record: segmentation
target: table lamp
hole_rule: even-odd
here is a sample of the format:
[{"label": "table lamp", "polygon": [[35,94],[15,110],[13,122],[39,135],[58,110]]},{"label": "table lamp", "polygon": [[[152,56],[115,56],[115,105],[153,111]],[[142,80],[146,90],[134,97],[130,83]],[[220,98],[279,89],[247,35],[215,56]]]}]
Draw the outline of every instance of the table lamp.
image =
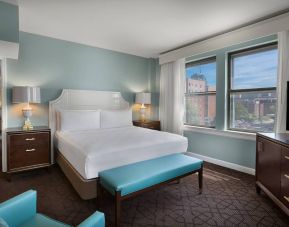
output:
[{"label": "table lamp", "polygon": [[12,102],[15,103],[27,103],[27,104],[22,110],[25,121],[23,126],[23,130],[31,130],[33,129],[33,125],[31,123],[29,118],[32,116],[32,109],[29,104],[30,103],[40,103],[41,101],[40,92],[40,88],[38,87],[18,86],[17,87],[13,87],[12,94]]},{"label": "table lamp", "polygon": [[144,105],[151,104],[151,93],[146,93],[142,92],[140,93],[136,93],[136,95],[135,102],[139,104],[141,104],[140,113],[140,121],[146,121],[145,116],[146,106]]}]

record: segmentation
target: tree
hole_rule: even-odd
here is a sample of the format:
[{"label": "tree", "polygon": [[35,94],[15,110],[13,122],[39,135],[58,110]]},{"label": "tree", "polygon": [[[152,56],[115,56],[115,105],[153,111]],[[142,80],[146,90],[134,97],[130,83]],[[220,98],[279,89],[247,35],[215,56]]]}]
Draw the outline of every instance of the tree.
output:
[{"label": "tree", "polygon": [[206,81],[206,78],[203,74],[195,73],[192,75],[191,74],[191,79],[197,80],[201,80]]},{"label": "tree", "polygon": [[235,119],[238,120],[244,119],[245,120],[249,120],[250,118],[250,117],[249,113],[247,109],[242,103],[238,102],[236,105],[235,114]]}]

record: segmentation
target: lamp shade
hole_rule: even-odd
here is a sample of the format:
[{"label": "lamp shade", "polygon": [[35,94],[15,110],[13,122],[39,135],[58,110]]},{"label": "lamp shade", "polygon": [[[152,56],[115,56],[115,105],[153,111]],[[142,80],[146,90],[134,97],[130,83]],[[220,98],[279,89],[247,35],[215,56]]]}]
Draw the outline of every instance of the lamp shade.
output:
[{"label": "lamp shade", "polygon": [[15,103],[40,103],[41,101],[40,88],[38,87],[19,86],[18,86],[17,87],[13,87],[12,96],[12,102]]},{"label": "lamp shade", "polygon": [[136,97],[135,102],[139,104],[151,104],[151,93],[146,93],[142,92],[140,93],[136,93]]}]

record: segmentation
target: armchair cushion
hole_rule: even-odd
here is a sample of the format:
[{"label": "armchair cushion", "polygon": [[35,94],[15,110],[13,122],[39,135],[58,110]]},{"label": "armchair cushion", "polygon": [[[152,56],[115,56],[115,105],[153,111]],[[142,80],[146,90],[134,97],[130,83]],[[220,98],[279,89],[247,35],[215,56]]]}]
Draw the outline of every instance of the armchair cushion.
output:
[{"label": "armchair cushion", "polygon": [[104,213],[102,213],[97,211],[94,213],[89,217],[77,226],[80,227],[105,227],[105,220]]},{"label": "armchair cushion", "polygon": [[[19,226],[20,224],[25,222],[35,216],[36,212],[36,191],[32,190],[29,190],[6,201],[0,204],[0,218],[4,219],[10,227]],[[17,218],[15,218],[15,214],[17,214]]]},{"label": "armchair cushion", "polygon": [[9,227],[7,223],[4,219],[0,218],[0,227]]},{"label": "armchair cushion", "polygon": [[19,226],[20,227],[54,227],[68,227],[70,226],[63,223],[58,221],[57,221],[46,216],[41,214],[36,214],[36,215],[24,223]]},{"label": "armchair cushion", "polygon": [[[68,227],[71,226],[50,218],[42,214],[36,213],[36,191],[32,190],[29,190],[2,203],[0,203],[0,227],[61,227]],[[105,221],[104,214],[100,212],[96,212],[93,214],[80,224],[79,227],[105,227]]]}]

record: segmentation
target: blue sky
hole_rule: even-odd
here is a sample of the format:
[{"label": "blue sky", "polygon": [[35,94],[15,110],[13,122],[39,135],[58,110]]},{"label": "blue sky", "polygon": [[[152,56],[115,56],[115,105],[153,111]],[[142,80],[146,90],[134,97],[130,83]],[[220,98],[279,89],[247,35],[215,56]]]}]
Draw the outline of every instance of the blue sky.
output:
[{"label": "blue sky", "polygon": [[199,65],[187,68],[186,69],[186,76],[189,77],[194,74],[197,73],[197,74],[201,74],[205,75],[206,78],[209,86],[216,86],[216,63],[206,63],[208,64]]},{"label": "blue sky", "polygon": [[[253,53],[245,56],[239,56],[234,58],[233,63],[234,69],[232,83],[232,88],[235,89],[258,88],[261,87],[272,87],[276,86],[277,80],[277,74],[278,56],[277,49],[273,49],[257,53]],[[195,73],[200,73],[205,75],[210,86],[216,85],[216,63],[209,63],[204,65],[194,66],[186,69],[186,76],[189,77]]]},{"label": "blue sky", "polygon": [[272,87],[276,86],[277,80],[278,53],[276,49],[272,49],[274,50],[270,50],[239,57],[234,58],[233,62],[234,70],[234,74],[233,72],[234,77],[232,81],[232,88],[237,89],[245,88],[264,87]]}]

